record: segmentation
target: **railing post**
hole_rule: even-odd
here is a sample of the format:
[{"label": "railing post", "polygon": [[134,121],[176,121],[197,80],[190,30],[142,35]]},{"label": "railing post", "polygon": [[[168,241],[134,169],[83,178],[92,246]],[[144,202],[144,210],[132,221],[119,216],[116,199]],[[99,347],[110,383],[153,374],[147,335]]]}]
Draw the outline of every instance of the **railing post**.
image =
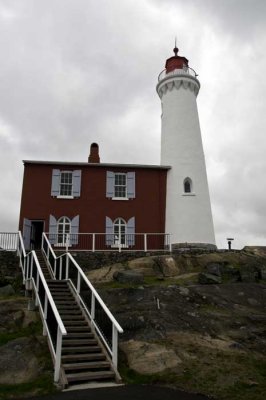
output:
[{"label": "railing post", "polygon": [[91,304],[91,320],[94,320],[95,318],[95,297],[93,292],[92,291]]},{"label": "railing post", "polygon": [[118,358],[118,332],[114,324],[112,326],[112,361],[115,367],[117,368]]},{"label": "railing post", "polygon": [[60,259],[60,263],[59,276],[59,280],[62,280],[62,256]]},{"label": "railing post", "polygon": [[[43,309],[44,317],[45,322],[47,320],[48,301],[47,293],[45,291],[44,311]],[[43,335],[46,336],[47,334],[45,326],[45,323],[43,325]]]},{"label": "railing post", "polygon": [[68,252],[70,241],[70,236],[68,232],[66,235],[66,252]]},{"label": "railing post", "polygon": [[144,251],[147,252],[147,235],[145,232],[144,237]]},{"label": "railing post", "polygon": [[30,273],[30,278],[29,276],[30,280],[32,278],[33,264],[33,256],[31,252],[31,258]]},{"label": "railing post", "polygon": [[65,279],[68,279],[69,275],[69,259],[66,255],[66,274]]},{"label": "railing post", "polygon": [[42,233],[41,247],[41,249],[45,250],[44,249],[44,245],[43,247],[44,241],[44,233]]},{"label": "railing post", "polygon": [[55,278],[56,276],[57,264],[57,260],[55,257],[54,262],[54,269],[53,270]]},{"label": "railing post", "polygon": [[172,252],[172,247],[171,238],[171,234],[169,234],[169,251]]},{"label": "railing post", "polygon": [[77,293],[80,294],[80,290],[81,280],[80,274],[78,271],[77,282]]},{"label": "railing post", "polygon": [[59,381],[60,372],[61,360],[62,342],[62,333],[59,328],[59,326],[58,325],[57,332],[56,350],[55,353],[55,360],[54,377],[54,381],[57,382]]},{"label": "railing post", "polygon": [[95,233],[93,233],[92,236],[92,252],[95,252]]}]

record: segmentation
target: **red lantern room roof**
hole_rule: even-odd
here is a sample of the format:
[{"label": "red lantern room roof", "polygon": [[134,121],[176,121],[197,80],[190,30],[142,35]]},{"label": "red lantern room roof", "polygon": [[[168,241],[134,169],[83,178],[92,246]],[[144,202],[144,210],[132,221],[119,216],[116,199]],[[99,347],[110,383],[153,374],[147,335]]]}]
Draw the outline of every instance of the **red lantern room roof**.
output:
[{"label": "red lantern room roof", "polygon": [[166,67],[166,73],[168,73],[176,69],[182,69],[185,67],[183,66],[188,67],[188,59],[184,57],[180,56],[177,55],[179,50],[175,45],[175,48],[173,50],[175,55],[166,60],[165,69]]}]

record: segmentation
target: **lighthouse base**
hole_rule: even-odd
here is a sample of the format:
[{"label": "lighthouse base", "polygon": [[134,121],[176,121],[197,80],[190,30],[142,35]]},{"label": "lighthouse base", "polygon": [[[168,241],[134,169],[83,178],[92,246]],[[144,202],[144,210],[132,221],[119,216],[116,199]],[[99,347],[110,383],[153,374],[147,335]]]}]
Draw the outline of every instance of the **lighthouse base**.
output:
[{"label": "lighthouse base", "polygon": [[213,244],[203,243],[190,243],[184,242],[186,243],[173,243],[172,246],[172,251],[184,249],[184,250],[191,249],[196,249],[211,250],[213,251],[217,250],[217,246]]}]

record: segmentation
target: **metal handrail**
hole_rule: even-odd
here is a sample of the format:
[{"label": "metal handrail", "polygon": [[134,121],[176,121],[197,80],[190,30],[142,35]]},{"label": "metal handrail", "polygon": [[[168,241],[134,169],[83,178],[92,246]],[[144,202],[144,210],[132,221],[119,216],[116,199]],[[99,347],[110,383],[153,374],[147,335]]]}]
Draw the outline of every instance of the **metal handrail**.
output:
[{"label": "metal handrail", "polygon": [[167,73],[165,68],[163,71],[162,70],[158,77],[158,82],[159,82],[165,78],[168,77],[175,75],[184,75],[182,74],[193,76],[191,77],[197,78],[198,76],[198,75],[195,70],[189,67],[185,66],[182,66],[184,67],[179,69],[179,68],[174,70]]},{"label": "metal handrail", "polygon": [[115,326],[119,333],[123,333],[123,330],[119,323],[116,320],[110,311],[107,307],[94,287],[86,276],[85,274],[77,263],[76,261],[70,253],[67,253],[68,256],[74,264],[77,269],[79,273],[83,278],[84,280],[91,290],[95,297],[98,301],[109,318]]},{"label": "metal handrail", "polygon": [[[52,251],[50,254],[53,254],[54,258],[53,267],[50,263],[49,256],[51,246],[47,237],[45,233],[43,233],[42,249],[44,254],[53,270],[54,276],[59,276],[59,280],[62,279],[69,279],[72,283],[73,288],[80,302],[84,305],[84,309],[88,314],[92,323],[99,334],[101,338],[103,343],[112,357],[112,361],[115,367],[117,367],[118,355],[118,333],[123,333],[123,330],[97,292],[80,267],[71,254],[67,252],[56,257]],[[112,347],[109,346],[100,328],[95,320],[95,299],[96,299],[104,312],[109,319],[112,325]],[[81,276],[91,294],[91,310],[88,309],[82,298],[80,294],[80,284]],[[72,265],[76,268],[77,272],[77,285],[74,284],[69,276],[69,272],[68,269],[69,265],[69,261],[71,261]],[[65,257],[66,261],[66,269],[63,275],[62,266],[62,261]],[[44,243],[48,244],[47,245],[47,252],[44,247]],[[57,267],[59,269],[57,272]]]},{"label": "metal handrail", "polygon": [[[171,234],[159,232],[135,233],[127,233],[123,234],[125,242],[121,244],[117,238],[118,234],[112,233],[100,232],[94,233],[90,232],[84,233],[72,233],[62,234],[46,232],[43,235],[43,240],[49,241],[49,249],[52,250],[50,239],[54,247],[65,248],[66,253],[70,247],[75,248],[75,251],[119,251],[140,251],[158,251],[165,250],[172,251],[171,238]],[[158,244],[154,246],[150,240],[155,237],[162,238],[163,242],[159,246]],[[99,237],[101,241],[98,241]]]},{"label": "metal handrail", "polygon": [[[26,253],[21,233],[19,230],[18,235],[19,240],[18,243],[18,254],[20,257],[20,263],[23,273],[23,279],[25,283],[30,281],[34,289],[35,295],[35,305],[40,307],[39,308],[44,328],[42,333],[47,334],[50,344],[50,348],[52,351],[54,359],[54,380],[56,383],[59,379],[61,363],[62,340],[62,336],[66,336],[67,332],[56,306],[44,276],[36,254],[34,250],[28,253]],[[47,306],[49,303],[57,324],[56,344],[54,345],[47,321]],[[41,280],[45,295],[43,306],[39,293],[39,288],[40,284],[39,280]],[[37,269],[36,282],[33,276],[33,261]],[[23,261],[21,260],[23,255]]]}]

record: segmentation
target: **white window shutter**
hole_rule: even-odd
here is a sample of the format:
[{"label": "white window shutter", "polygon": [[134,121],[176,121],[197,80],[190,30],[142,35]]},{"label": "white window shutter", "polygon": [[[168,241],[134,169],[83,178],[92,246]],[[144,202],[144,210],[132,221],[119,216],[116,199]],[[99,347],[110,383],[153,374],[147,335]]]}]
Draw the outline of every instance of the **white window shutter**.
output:
[{"label": "white window shutter", "polygon": [[127,175],[127,197],[130,198],[135,198],[135,172],[128,172]]},{"label": "white window shutter", "polygon": [[114,172],[110,171],[107,171],[106,178],[106,197],[109,198],[113,198],[114,196],[114,187],[115,177]]},{"label": "white window shutter", "polygon": [[79,224],[79,215],[78,215],[74,217],[71,222],[71,226],[70,243],[72,245],[77,245],[78,243]]},{"label": "white window shutter", "polygon": [[73,181],[73,196],[76,197],[80,197],[81,181],[81,170],[74,170],[73,173],[73,177],[72,175]]},{"label": "white window shutter", "polygon": [[59,196],[60,190],[60,170],[56,169],[53,169],[52,174],[52,179],[51,192],[51,196]]},{"label": "white window shutter", "polygon": [[135,217],[133,217],[129,219],[127,225],[127,242],[128,246],[134,246],[135,244]]},{"label": "white window shutter", "polygon": [[106,245],[109,246],[113,245],[114,243],[113,223],[113,222],[110,218],[106,216]]},{"label": "white window shutter", "polygon": [[25,218],[24,217],[23,224],[23,239],[25,250],[30,250],[31,232],[31,221],[29,219]]},{"label": "white window shutter", "polygon": [[57,243],[57,222],[56,218],[52,215],[50,215],[49,222],[49,240],[51,244],[53,244]]}]

